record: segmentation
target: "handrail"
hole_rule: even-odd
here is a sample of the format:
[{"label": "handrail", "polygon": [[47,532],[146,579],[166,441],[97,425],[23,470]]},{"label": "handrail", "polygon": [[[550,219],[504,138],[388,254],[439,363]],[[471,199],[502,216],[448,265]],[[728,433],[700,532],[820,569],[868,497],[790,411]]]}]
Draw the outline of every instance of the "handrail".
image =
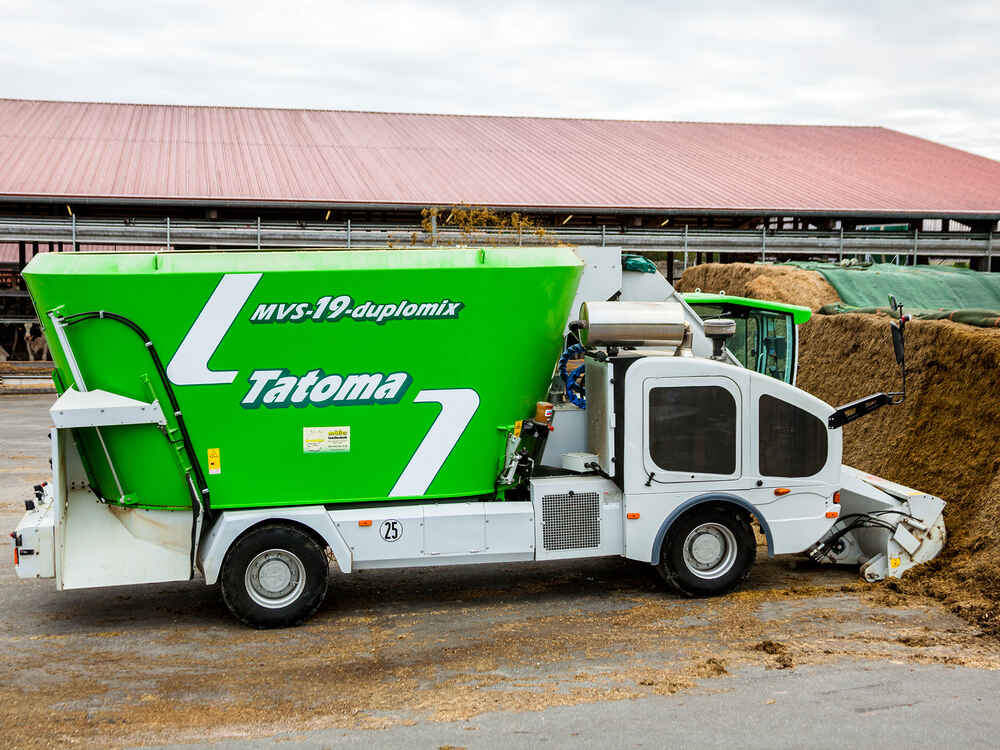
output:
[{"label": "handrail", "polygon": [[841,256],[841,254],[894,254],[964,258],[991,256],[993,233],[964,232],[919,232],[902,232],[684,229],[640,228],[605,225],[589,227],[559,227],[530,230],[484,228],[468,232],[439,224],[434,234],[417,224],[334,222],[257,221],[169,220],[149,219],[122,220],[45,217],[26,219],[0,217],[0,242],[61,243],[70,251],[76,245],[118,245],[148,247],[166,250],[211,246],[220,248],[337,247],[349,246],[353,248],[476,245],[544,245],[558,242],[575,245],[605,245],[654,252],[685,252],[740,253],[770,256]]}]

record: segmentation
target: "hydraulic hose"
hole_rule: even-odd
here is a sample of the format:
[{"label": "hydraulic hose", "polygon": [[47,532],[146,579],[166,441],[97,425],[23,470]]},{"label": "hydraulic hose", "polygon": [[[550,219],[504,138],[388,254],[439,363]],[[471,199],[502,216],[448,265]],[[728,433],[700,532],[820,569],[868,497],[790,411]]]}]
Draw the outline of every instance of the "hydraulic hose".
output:
[{"label": "hydraulic hose", "polygon": [[87,320],[104,319],[115,321],[131,329],[142,341],[147,350],[156,369],[169,402],[180,433],[185,452],[192,467],[205,511],[211,511],[209,490],[200,464],[197,459],[187,427],[165,369],[152,341],[142,328],[132,320],[120,315],[104,311],[89,311],[65,316],[61,319],[67,327]]},{"label": "hydraulic hose", "polygon": [[567,398],[571,403],[581,408],[586,408],[586,393],[584,384],[579,380],[585,372],[585,365],[578,366],[571,372],[567,372],[567,366],[569,359],[575,355],[582,355],[586,352],[581,344],[573,344],[564,351],[558,362],[558,371],[565,385]]}]

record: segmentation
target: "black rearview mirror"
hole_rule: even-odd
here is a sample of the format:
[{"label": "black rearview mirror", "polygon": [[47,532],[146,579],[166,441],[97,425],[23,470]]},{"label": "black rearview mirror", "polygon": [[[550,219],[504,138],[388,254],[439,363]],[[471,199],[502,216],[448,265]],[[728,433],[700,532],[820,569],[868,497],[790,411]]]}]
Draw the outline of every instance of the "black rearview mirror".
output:
[{"label": "black rearview mirror", "polygon": [[890,323],[891,329],[892,341],[896,360],[899,365],[902,365],[904,361],[904,339],[903,330],[901,326],[895,323]]}]

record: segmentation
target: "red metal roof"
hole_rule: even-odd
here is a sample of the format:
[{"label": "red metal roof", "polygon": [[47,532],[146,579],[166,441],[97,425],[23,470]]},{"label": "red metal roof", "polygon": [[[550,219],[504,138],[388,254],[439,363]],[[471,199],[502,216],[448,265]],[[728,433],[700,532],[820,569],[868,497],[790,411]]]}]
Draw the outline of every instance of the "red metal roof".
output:
[{"label": "red metal roof", "polygon": [[1000,162],[879,127],[804,126],[598,120],[56,102],[0,99],[0,196],[96,199],[313,203],[323,205],[438,205],[465,204],[528,208],[834,212],[1000,215]]},{"label": "red metal roof", "polygon": [[[167,249],[163,246],[133,245],[110,245],[78,244],[78,252],[140,252],[163,251]],[[7,264],[17,264],[19,260],[19,250],[18,243],[6,243],[0,242],[0,265]],[[58,252],[58,243],[44,243],[39,243],[39,253],[48,252],[51,244],[52,252]],[[28,242],[25,249],[26,260],[33,258],[32,243]],[[63,242],[63,252],[73,252],[72,245],[67,242]]]}]

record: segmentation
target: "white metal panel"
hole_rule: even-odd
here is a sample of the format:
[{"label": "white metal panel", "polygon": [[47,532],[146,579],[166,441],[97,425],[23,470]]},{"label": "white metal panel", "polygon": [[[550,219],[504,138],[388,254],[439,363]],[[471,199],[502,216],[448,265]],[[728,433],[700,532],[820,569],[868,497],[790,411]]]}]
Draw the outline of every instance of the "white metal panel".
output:
[{"label": "white metal panel", "polygon": [[403,560],[424,557],[423,505],[399,505],[366,507],[343,509],[337,508],[327,511],[330,517],[350,548],[355,567],[364,568],[376,561]]},{"label": "white metal panel", "polygon": [[134,509],[100,503],[90,490],[69,490],[65,528],[65,543],[61,587],[67,589],[186,580],[192,576],[190,563],[192,512]]},{"label": "white metal panel", "polygon": [[573,249],[579,258],[584,261],[584,268],[563,334],[568,333],[568,323],[579,318],[582,303],[588,301],[606,301],[622,289],[621,248],[615,247],[580,246]]},{"label": "white metal panel", "polygon": [[39,505],[33,510],[27,512],[19,523],[14,532],[18,551],[18,563],[14,566],[18,578],[52,578],[55,574],[54,533],[55,518],[54,503],[50,500]]},{"label": "white metal panel", "polygon": [[489,502],[483,503],[486,519],[486,546],[485,550],[488,554],[507,555],[511,554],[530,555],[525,559],[533,559],[535,532],[534,514],[532,502]]},{"label": "white metal panel", "polygon": [[598,462],[603,471],[610,475],[615,475],[614,438],[614,389],[611,379],[612,367],[607,363],[598,361],[587,357],[586,364],[587,404],[587,452],[598,455]]},{"label": "white metal panel", "polygon": [[555,405],[553,423],[554,429],[548,436],[542,458],[542,464],[548,466],[561,466],[561,456],[566,453],[585,450],[587,437],[587,425],[588,411],[567,403]]},{"label": "white metal panel", "polygon": [[658,272],[643,272],[622,270],[622,300],[627,301],[665,301],[674,297],[675,291],[663,275]]},{"label": "white metal panel", "polygon": [[53,428],[50,433],[52,452],[52,479],[49,490],[53,498],[55,533],[55,566],[56,586],[58,590],[63,590],[63,573],[65,569],[66,539],[66,521],[71,491],[86,490],[90,485],[71,429]]},{"label": "white metal panel", "polygon": [[[330,515],[350,546],[356,569],[431,566],[532,560],[534,556],[531,504],[526,502],[450,502],[400,506],[382,506],[329,510]],[[392,540],[386,540],[380,530],[388,523],[396,523],[400,535]],[[359,525],[370,520],[372,525]]]},{"label": "white metal panel", "polygon": [[486,546],[486,520],[484,503],[446,503],[423,506],[423,527],[424,543],[423,554],[430,555],[473,554],[483,552]]},{"label": "white metal panel", "polygon": [[167,424],[158,401],[147,403],[99,389],[81,392],[70,386],[57,400],[49,410],[54,424],[58,428],[69,428],[147,424]]},{"label": "white metal panel", "polygon": [[[531,480],[531,494],[535,518],[535,557],[539,560],[563,559],[619,555],[623,553],[621,492],[613,481],[597,476],[582,477],[569,475],[556,477],[535,478]],[[559,498],[560,508],[555,514],[546,512],[546,498]],[[562,544],[552,544],[553,539],[563,541],[586,540],[583,546],[569,546]],[[593,506],[583,507],[592,495],[598,496]],[[596,526],[597,537],[592,536]],[[581,525],[586,527],[581,534]]]}]

